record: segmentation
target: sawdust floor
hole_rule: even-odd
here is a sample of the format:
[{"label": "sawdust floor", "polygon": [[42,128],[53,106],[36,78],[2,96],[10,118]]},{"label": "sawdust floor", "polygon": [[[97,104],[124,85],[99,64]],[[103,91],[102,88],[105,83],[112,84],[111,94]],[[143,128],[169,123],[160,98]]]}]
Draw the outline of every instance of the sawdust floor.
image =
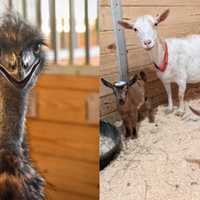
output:
[{"label": "sawdust floor", "polygon": [[[174,113],[166,115],[164,105],[157,108],[155,124],[149,124],[146,119],[141,123],[139,131],[139,138],[136,140],[130,140],[127,145],[127,148],[122,150],[122,151],[115,161],[112,162],[107,168],[100,172],[100,199],[103,200],[200,200],[200,119],[191,113],[187,105],[187,112],[184,118],[176,117]],[[200,100],[192,100],[194,101],[187,102],[195,108],[200,108]]]}]

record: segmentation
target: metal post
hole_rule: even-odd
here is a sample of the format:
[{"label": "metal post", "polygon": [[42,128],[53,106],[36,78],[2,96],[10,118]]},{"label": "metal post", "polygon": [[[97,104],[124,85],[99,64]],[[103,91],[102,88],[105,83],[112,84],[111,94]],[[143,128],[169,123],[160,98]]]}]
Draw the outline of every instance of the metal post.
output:
[{"label": "metal post", "polygon": [[69,41],[69,64],[74,64],[74,51],[76,43],[76,37],[75,22],[75,15],[74,11],[75,13],[74,6],[74,0],[69,0],[69,6],[70,20],[69,18],[70,22],[70,26]]},{"label": "metal post", "polygon": [[56,64],[58,56],[57,45],[57,37],[56,22],[56,4],[55,0],[49,0],[50,17],[51,31],[51,42],[54,53],[54,61]]},{"label": "metal post", "polygon": [[127,81],[128,79],[128,63],[126,47],[124,32],[123,28],[118,24],[118,21],[122,19],[122,13],[121,4],[121,0],[111,0],[111,5],[113,22],[113,26],[115,34],[116,45],[117,49],[118,67],[120,81],[121,80]]},{"label": "metal post", "polygon": [[23,0],[22,3],[23,11],[23,15],[24,19],[27,19],[27,7],[26,0]]},{"label": "metal post", "polygon": [[9,0],[9,8],[11,11],[13,7],[13,3],[12,0]]},{"label": "metal post", "polygon": [[41,1],[40,0],[36,0],[36,15],[37,21],[37,25],[41,30]]},{"label": "metal post", "polygon": [[88,64],[90,64],[90,32],[89,21],[89,17],[88,4],[88,0],[85,0],[85,25],[86,29],[85,34],[85,54],[86,52],[85,57],[85,62],[86,66]]}]

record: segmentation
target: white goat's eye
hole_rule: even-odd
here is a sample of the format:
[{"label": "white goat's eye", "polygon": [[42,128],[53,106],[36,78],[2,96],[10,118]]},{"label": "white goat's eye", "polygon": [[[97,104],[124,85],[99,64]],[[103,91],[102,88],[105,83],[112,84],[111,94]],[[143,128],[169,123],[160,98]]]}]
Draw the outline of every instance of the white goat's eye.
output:
[{"label": "white goat's eye", "polygon": [[137,28],[134,28],[134,31],[137,32]]},{"label": "white goat's eye", "polygon": [[156,26],[159,24],[157,23],[153,24]]}]

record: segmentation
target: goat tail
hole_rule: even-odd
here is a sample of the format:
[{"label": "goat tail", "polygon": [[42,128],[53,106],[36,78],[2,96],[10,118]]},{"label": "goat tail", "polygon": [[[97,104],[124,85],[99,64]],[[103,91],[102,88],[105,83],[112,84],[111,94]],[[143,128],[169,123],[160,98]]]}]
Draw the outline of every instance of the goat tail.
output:
[{"label": "goat tail", "polygon": [[193,108],[190,106],[189,105],[190,110],[195,114],[199,116],[200,116],[200,110],[197,110]]}]

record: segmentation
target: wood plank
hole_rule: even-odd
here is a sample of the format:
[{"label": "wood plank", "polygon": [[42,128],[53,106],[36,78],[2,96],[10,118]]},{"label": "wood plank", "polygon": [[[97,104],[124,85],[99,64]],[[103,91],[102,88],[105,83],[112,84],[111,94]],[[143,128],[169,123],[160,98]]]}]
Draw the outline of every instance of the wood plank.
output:
[{"label": "wood plank", "polygon": [[[34,154],[46,155],[48,156],[57,157],[61,159],[69,159],[82,161],[86,162],[95,163],[98,165],[98,159],[99,147],[98,149],[99,139],[98,126],[88,126],[76,125],[64,124],[52,123],[43,121],[35,120],[28,120],[28,125],[27,123],[29,137],[31,144],[31,152]],[[60,134],[54,134],[58,132]]]},{"label": "wood plank", "polygon": [[49,156],[45,156],[37,154],[33,154],[32,157],[34,162],[35,161],[36,162],[39,169],[42,174],[45,178],[47,182],[54,186],[55,189],[59,191],[63,191],[67,193],[76,193],[83,196],[87,196],[95,199],[96,198],[98,197],[98,186],[99,174],[98,165],[96,164],[92,164],[85,162],[83,162],[67,159],[54,158]]},{"label": "wood plank", "polygon": [[[188,1],[184,0],[154,0],[148,1],[150,0],[146,0],[140,1],[142,0],[123,0],[121,1],[123,6],[141,6],[139,7],[146,6],[171,6],[169,7],[178,6],[200,6],[200,2],[197,0],[192,0]],[[101,0],[100,2],[100,6],[110,6],[110,0]]]},{"label": "wood plank", "polygon": [[[162,38],[175,37],[182,37],[186,36],[190,34],[200,34],[200,20],[199,22],[191,23],[178,24],[174,25],[175,24],[170,24],[162,25],[157,28],[159,34]],[[115,53],[115,50],[111,50],[107,48],[109,44],[115,43],[115,39],[114,36],[113,31],[107,31],[105,32],[101,32],[100,35],[100,41],[101,55],[111,55]],[[126,30],[125,33],[127,49],[129,51],[133,50],[138,51],[138,49],[141,49],[141,45],[139,42],[137,37],[136,36],[135,32],[134,32],[130,30]],[[104,64],[104,60],[101,59],[101,65]]]},{"label": "wood plank", "polygon": [[[128,59],[128,63],[129,71],[132,70],[140,68],[142,66],[149,65],[152,63],[148,54],[144,49],[141,48],[137,50],[130,50],[127,55]],[[101,55],[102,63],[100,71],[101,75],[102,76],[107,75],[112,73],[117,72],[118,68],[117,67],[116,55],[112,54],[108,55],[107,54],[105,55]]]},{"label": "wood plank", "polygon": [[[161,24],[158,28],[159,33],[163,38],[172,37],[181,37],[186,36],[190,34],[200,34],[200,2],[196,0],[191,1],[177,0],[162,0],[164,1],[156,0],[151,1],[147,0],[142,1],[136,0],[122,0],[123,8],[123,17],[135,19],[139,16],[148,14],[155,15],[170,7],[171,12],[167,20]],[[100,31],[101,62],[100,76],[112,82],[118,80],[118,76],[116,58],[116,54],[115,50],[111,50],[107,49],[107,46],[115,41],[114,35],[112,29],[112,19],[111,14],[110,1],[106,0],[101,0]],[[126,41],[128,53],[129,67],[129,78],[132,73],[137,71],[143,69],[149,68],[150,72],[153,69],[149,58],[147,53],[141,47],[136,35],[133,31],[125,31],[126,37]],[[166,93],[161,82],[157,78],[154,72],[146,75],[151,78],[148,84],[148,89],[150,92],[150,96],[152,99],[155,106],[161,103],[166,103]],[[112,91],[105,87],[101,83],[100,89],[100,93],[101,97],[100,102],[101,112],[101,116],[105,116],[108,115],[116,110],[115,101]],[[177,87],[173,86],[173,93],[175,96],[175,100],[177,97]],[[192,91],[195,87],[190,85],[188,91]]]},{"label": "wood plank", "polygon": [[47,191],[48,197],[54,199],[55,195],[57,195],[57,199],[62,200],[64,196],[75,200],[84,199],[89,200],[98,199],[98,126],[83,126],[79,125],[75,126],[70,124],[61,124],[46,122],[44,121],[28,120],[28,125],[29,139],[31,147],[31,155],[39,169],[46,179],[47,183],[53,184],[53,196],[51,192]]},{"label": "wood plank", "polygon": [[[111,93],[100,97],[100,108],[101,106],[100,115],[102,116],[107,115],[115,111],[116,111],[116,101],[114,96],[113,93]],[[159,96],[165,94],[165,91],[163,85],[160,80],[156,79],[155,81],[148,82],[147,89],[149,98],[153,98],[152,99],[156,96]]]},{"label": "wood plank", "polygon": [[[190,7],[186,6],[188,7],[176,7],[170,8],[171,11],[169,16],[166,21],[162,23],[163,25],[168,24],[173,25],[180,24],[195,23],[193,22],[199,23],[200,19],[200,7],[198,6]],[[151,15],[156,16],[156,14],[160,13],[168,7],[157,7],[151,6],[153,7],[123,7],[123,17],[126,18],[136,19],[139,16],[150,14]],[[112,18],[111,11],[110,7],[105,7],[101,9],[100,22],[100,31],[105,31],[112,30]]]},{"label": "wood plank", "polygon": [[[157,106],[167,102],[167,96],[164,88],[163,85],[160,80],[153,80],[155,81],[150,81],[147,86],[147,91],[148,89],[149,96],[151,99],[154,107],[158,107]],[[100,106],[101,108],[100,115],[102,118],[116,111],[116,103],[115,98],[113,94],[108,94],[104,96],[101,96],[100,101]],[[187,90],[185,95],[185,99],[188,100],[195,97],[195,98],[199,98],[200,94],[200,83],[196,83],[198,84],[188,84],[187,86]],[[173,100],[174,102],[178,101],[178,90],[177,85],[173,83],[172,86]]]},{"label": "wood plank", "polygon": [[38,102],[38,119],[66,122],[79,123],[86,123],[86,107],[85,103],[86,99],[90,93],[90,91],[59,89],[61,88],[53,89],[41,88],[37,90]]},{"label": "wood plank", "polygon": [[37,86],[38,87],[56,88],[71,89],[85,90],[94,91],[98,91],[99,84],[98,77],[96,76],[88,76],[70,75],[64,75],[46,74],[42,74],[39,79]]},{"label": "wood plank", "polygon": [[67,200],[65,199],[74,200],[97,200],[100,198],[96,197],[91,197],[86,195],[82,195],[75,193],[68,192],[57,190],[59,189],[54,188],[54,189],[51,190],[51,189],[46,190],[46,194],[48,198],[46,199],[51,200]]},{"label": "wood plank", "polygon": [[[143,71],[147,74],[146,75],[149,83],[150,82],[157,80],[158,80],[155,70],[155,67],[152,65],[148,65],[146,66],[139,66],[136,68],[129,68],[129,79],[134,76],[135,73],[140,73],[138,72]],[[118,75],[117,71],[113,71],[113,73],[105,74],[102,73],[103,78],[113,83],[118,80]],[[112,93],[112,90],[106,87],[101,83],[100,86],[100,97],[108,95]]]},{"label": "wood plank", "polygon": [[[131,31],[126,31],[126,38],[128,45],[127,44],[127,49],[129,49],[128,55],[129,63],[129,72],[135,71],[141,69],[151,67],[152,69],[152,65],[148,65],[150,64],[150,60],[147,52],[143,49],[138,46],[139,45],[137,39],[134,34],[133,35]],[[106,78],[110,81],[114,81],[118,79],[117,76],[116,58],[115,51],[111,51],[106,49],[106,54],[105,52],[101,54],[101,64],[100,73],[102,77]],[[187,35],[191,32],[195,33],[199,33],[200,32],[199,27],[196,26],[196,24],[186,24],[188,25],[174,27],[168,28],[170,27],[160,27],[161,29],[161,33],[165,36],[174,36],[172,35],[183,36]],[[99,37],[105,38],[101,43],[106,47],[109,43],[111,39],[110,40],[108,39],[112,37],[113,32],[102,32]],[[107,90],[103,95],[107,94],[108,92],[109,94],[108,89],[104,89]],[[100,93],[102,93],[102,90],[100,90]],[[110,35],[111,37],[108,36]]]}]

